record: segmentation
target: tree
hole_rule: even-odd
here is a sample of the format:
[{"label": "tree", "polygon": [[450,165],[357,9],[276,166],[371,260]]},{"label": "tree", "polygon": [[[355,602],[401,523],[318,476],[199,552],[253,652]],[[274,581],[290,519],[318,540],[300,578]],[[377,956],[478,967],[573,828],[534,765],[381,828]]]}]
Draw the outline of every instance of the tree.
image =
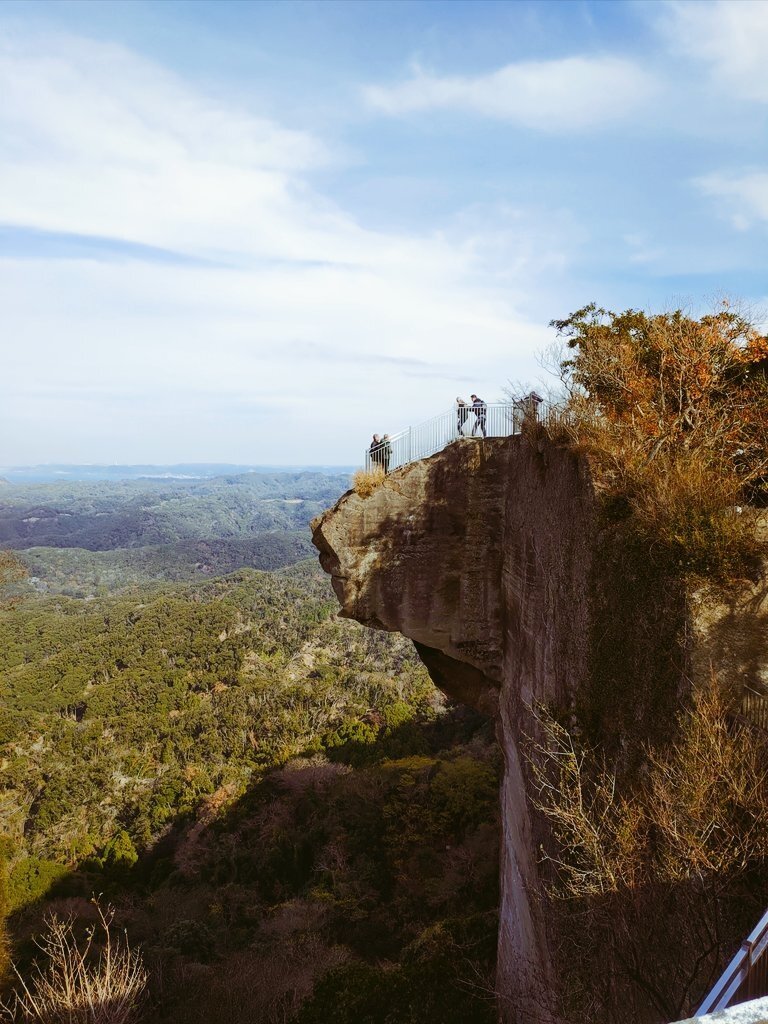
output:
[{"label": "tree", "polygon": [[739,523],[734,507],[768,501],[768,340],[725,303],[714,313],[696,320],[678,311],[652,315],[632,310],[617,314],[589,304],[564,320],[552,322],[569,349],[559,368],[568,396],[568,408],[579,444],[588,452],[604,494],[612,500],[614,509],[632,513],[643,531],[696,569],[724,565],[744,557],[749,529]]},{"label": "tree", "polygon": [[11,951],[10,942],[7,930],[6,921],[9,911],[7,867],[7,842],[0,842],[0,991],[10,977],[11,965]]},{"label": "tree", "polygon": [[3,600],[12,584],[19,581],[27,576],[27,568],[12,551],[0,550],[0,607],[8,602]]}]

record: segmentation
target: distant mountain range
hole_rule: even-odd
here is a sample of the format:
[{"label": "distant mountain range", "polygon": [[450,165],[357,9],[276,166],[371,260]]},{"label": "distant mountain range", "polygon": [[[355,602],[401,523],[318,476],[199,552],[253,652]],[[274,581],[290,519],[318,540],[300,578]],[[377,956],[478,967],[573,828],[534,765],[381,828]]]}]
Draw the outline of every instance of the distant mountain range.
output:
[{"label": "distant mountain range", "polygon": [[183,463],[170,465],[139,464],[133,465],[61,464],[50,464],[27,466],[0,467],[0,483],[43,483],[61,481],[116,481],[142,479],[195,480],[227,475],[249,473],[316,472],[332,474],[351,474],[355,467],[320,465],[278,466],[247,465],[222,463]]}]

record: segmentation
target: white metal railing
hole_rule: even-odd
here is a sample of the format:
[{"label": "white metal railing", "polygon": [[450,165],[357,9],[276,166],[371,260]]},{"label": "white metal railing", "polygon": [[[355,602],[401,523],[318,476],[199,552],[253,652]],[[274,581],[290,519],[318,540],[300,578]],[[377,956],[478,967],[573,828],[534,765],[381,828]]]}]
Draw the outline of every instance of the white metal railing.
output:
[{"label": "white metal railing", "polygon": [[365,451],[364,462],[366,469],[382,468],[387,472],[414,461],[431,456],[462,437],[503,437],[519,433],[526,418],[541,420],[560,414],[557,407],[541,401],[538,397],[527,396],[516,401],[486,404],[476,409],[470,406],[461,407],[457,405],[433,418],[394,434],[381,436],[379,442],[373,444]]},{"label": "white metal railing", "polygon": [[768,958],[765,954],[768,949],[768,910],[744,942],[714,986],[696,1012],[697,1016],[705,1015],[754,998],[768,994]]}]

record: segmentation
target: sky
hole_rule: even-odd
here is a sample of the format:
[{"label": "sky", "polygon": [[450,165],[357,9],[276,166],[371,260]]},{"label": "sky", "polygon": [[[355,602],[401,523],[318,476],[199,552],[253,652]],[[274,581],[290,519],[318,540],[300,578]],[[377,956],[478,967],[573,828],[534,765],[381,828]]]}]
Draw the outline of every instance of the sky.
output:
[{"label": "sky", "polygon": [[768,305],[768,2],[757,0],[614,2],[507,2],[419,0],[273,2],[4,0],[0,10],[0,328],[1,341],[0,464],[229,462],[263,464],[355,464],[374,432],[395,431],[435,415],[474,391],[490,403],[524,383],[547,385],[540,358],[555,338],[548,324],[593,301],[609,309],[708,309],[724,296],[746,304],[763,323]]}]

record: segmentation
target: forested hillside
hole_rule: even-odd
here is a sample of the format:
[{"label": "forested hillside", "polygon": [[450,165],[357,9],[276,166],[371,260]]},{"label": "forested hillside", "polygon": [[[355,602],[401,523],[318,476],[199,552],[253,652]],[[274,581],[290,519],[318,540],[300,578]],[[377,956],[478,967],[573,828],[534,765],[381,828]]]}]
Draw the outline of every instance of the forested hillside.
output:
[{"label": "forested hillside", "polygon": [[138,480],[72,482],[4,487],[0,499],[0,548],[16,549],[30,570],[31,587],[43,592],[59,592],[80,598],[157,581],[179,581],[223,574],[245,566],[268,570],[290,564],[312,552],[306,524],[347,487],[347,476],[305,472],[300,473],[256,473],[191,480]]},{"label": "forested hillside", "polygon": [[[407,641],[339,619],[328,581],[312,558],[269,573],[243,568],[206,580],[195,567],[184,580],[187,553],[218,549],[220,537],[167,541],[172,529],[204,532],[203,508],[219,531],[227,508],[242,536],[219,557],[234,560],[271,536],[247,536],[246,495],[252,494],[251,523],[275,516],[298,526],[324,485],[313,491],[296,478],[294,498],[253,498],[263,481],[205,483],[201,491],[158,487],[149,516],[167,543],[108,551],[69,548],[18,550],[40,578],[47,573],[48,594],[26,586],[0,613],[0,824],[15,958],[28,973],[45,912],[75,913],[78,929],[94,919],[93,893],[116,905],[116,922],[142,951],[151,978],[143,1019],[174,1022],[233,1021],[491,1021],[497,874],[497,754],[489,724],[469,711],[447,707]],[[114,512],[100,485],[35,493],[41,513],[51,501],[80,520],[73,536],[101,537],[101,512],[128,523],[149,501],[122,484]],[[6,523],[29,515],[15,487],[3,510]],[[137,585],[157,569],[178,583]],[[59,594],[75,580],[82,598]]]}]

